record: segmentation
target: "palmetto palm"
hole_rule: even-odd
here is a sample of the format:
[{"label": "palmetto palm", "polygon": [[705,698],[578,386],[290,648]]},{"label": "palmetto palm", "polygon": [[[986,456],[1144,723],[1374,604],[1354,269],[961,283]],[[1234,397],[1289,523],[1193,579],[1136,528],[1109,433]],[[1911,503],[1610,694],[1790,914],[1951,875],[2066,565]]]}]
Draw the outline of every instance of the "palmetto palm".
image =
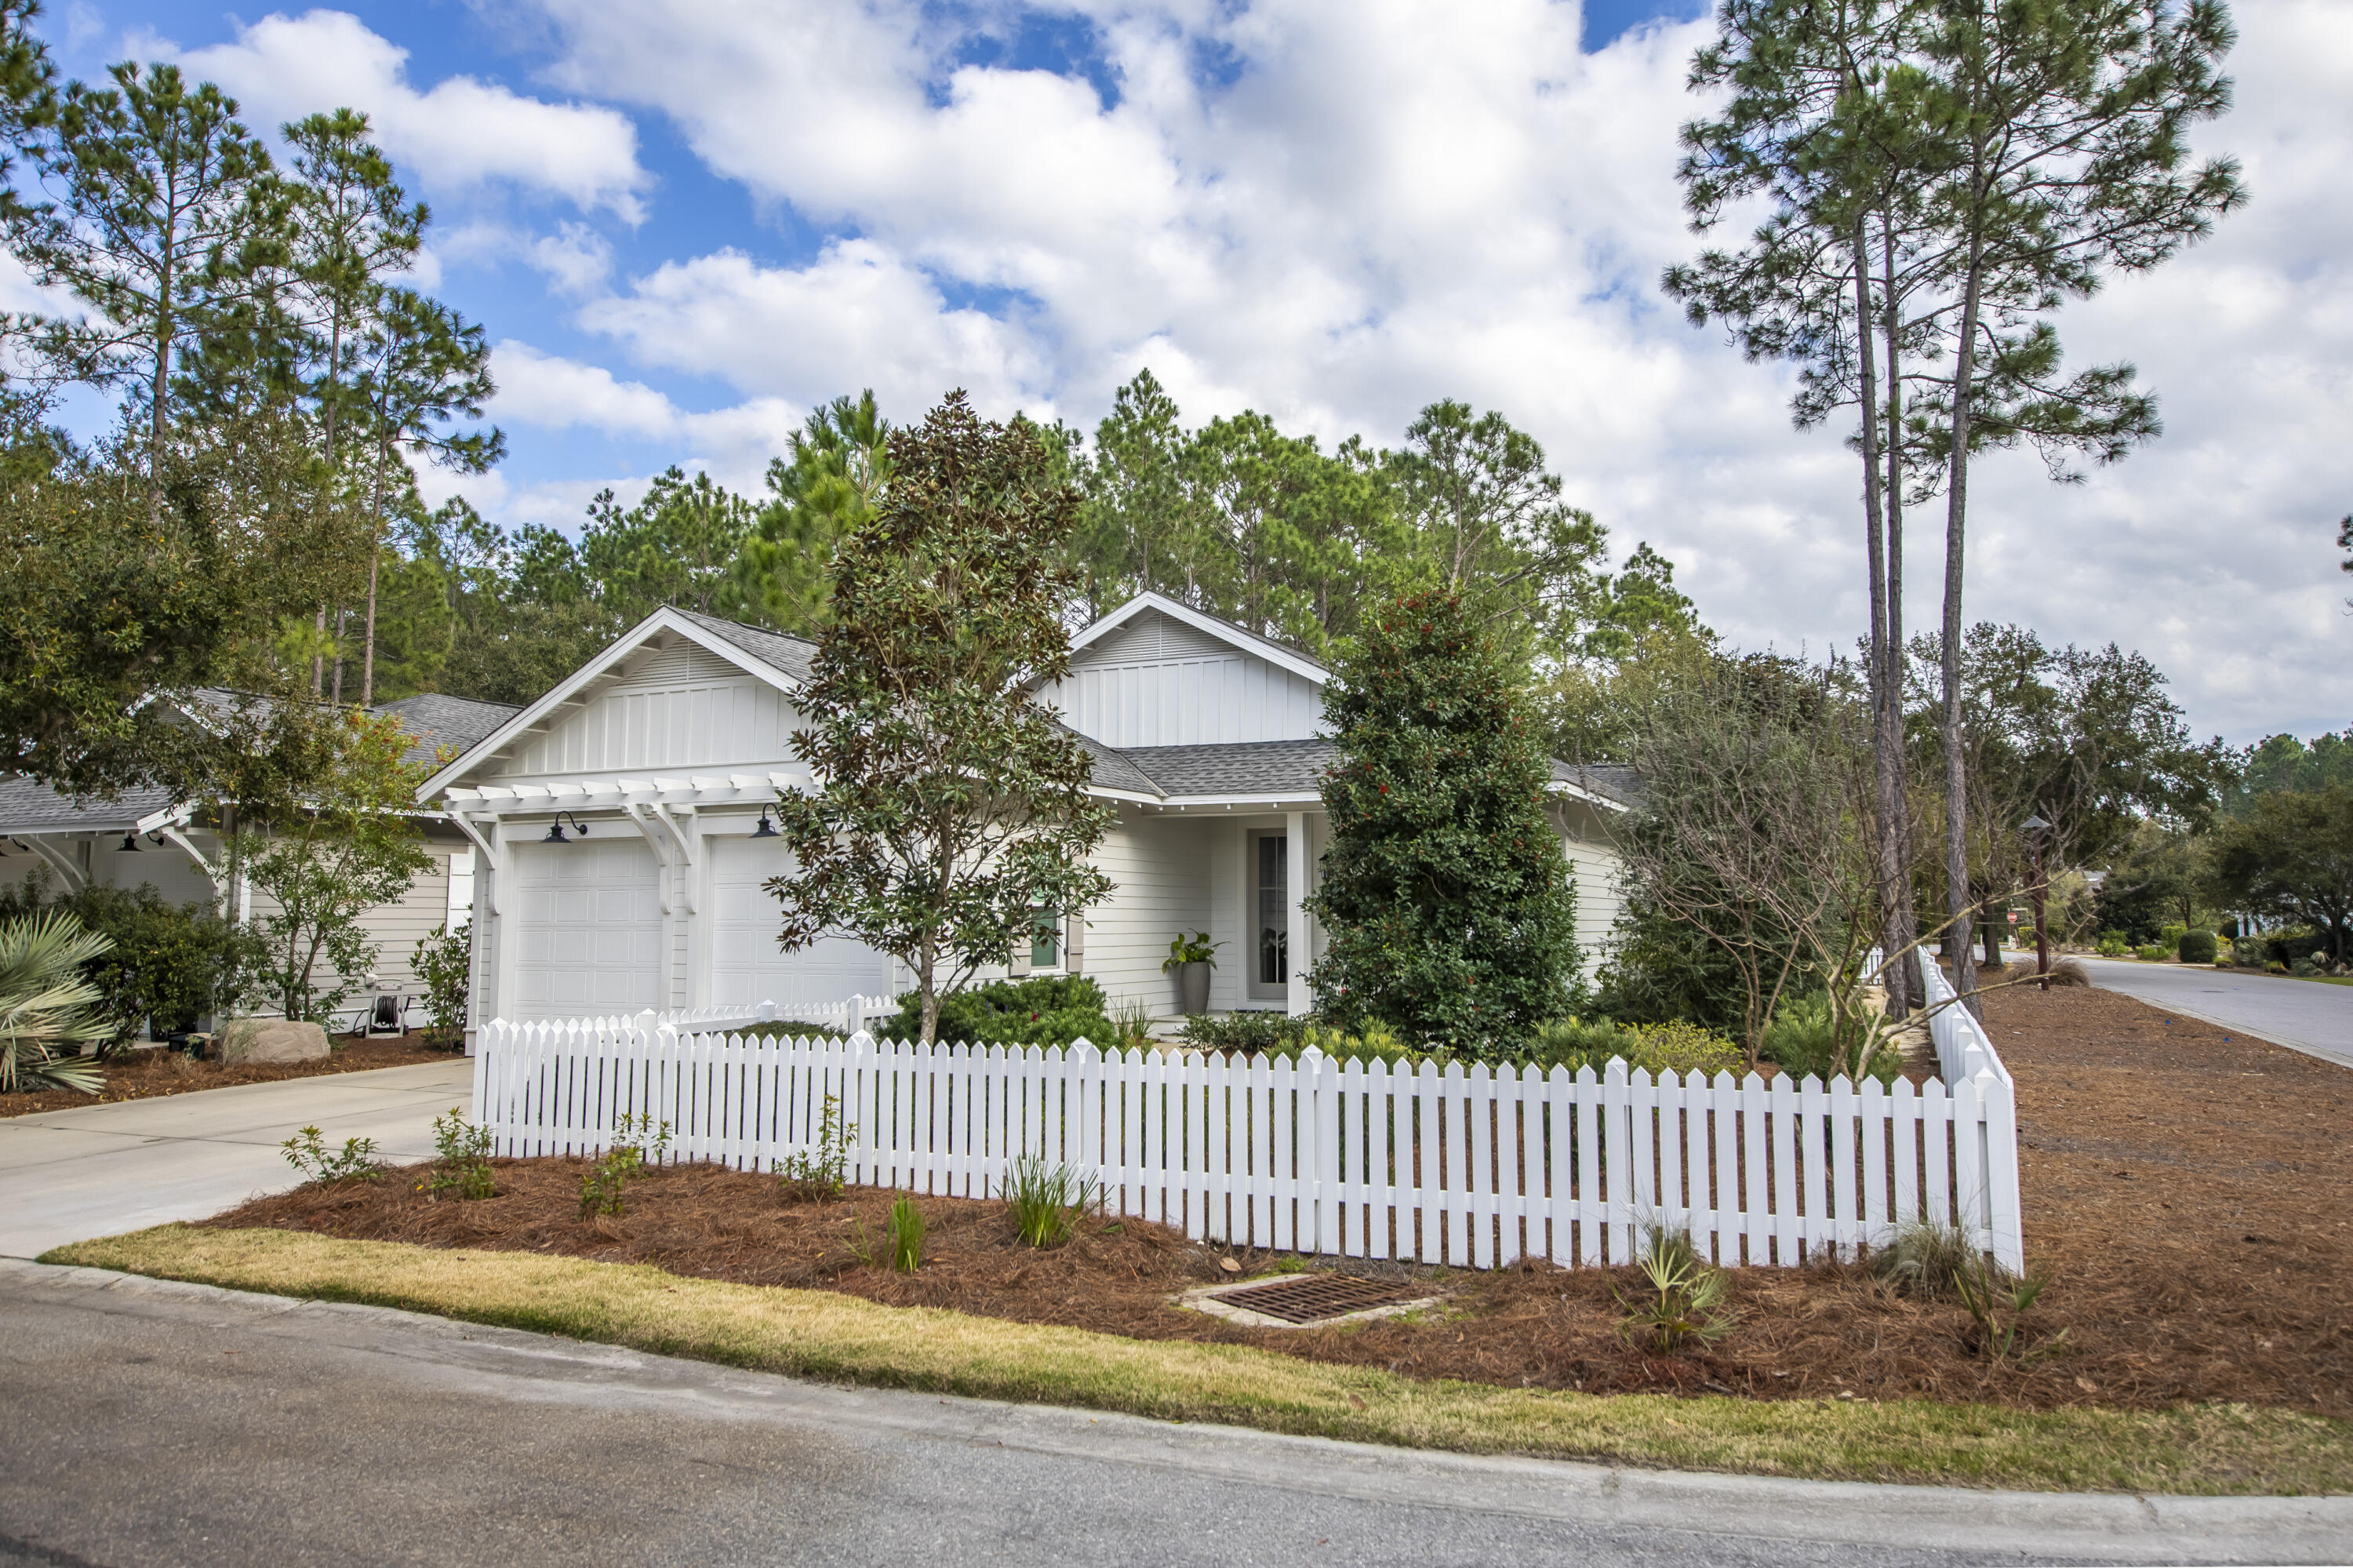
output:
[{"label": "palmetto palm", "polygon": [[82,965],[112,947],[108,936],[86,930],[72,916],[52,912],[0,922],[0,1090],[16,1090],[21,1077],[39,1086],[96,1093],[102,1080],[97,1062],[79,1055],[79,1046],[114,1035],[115,1023],[94,1010],[102,994],[80,971]]}]

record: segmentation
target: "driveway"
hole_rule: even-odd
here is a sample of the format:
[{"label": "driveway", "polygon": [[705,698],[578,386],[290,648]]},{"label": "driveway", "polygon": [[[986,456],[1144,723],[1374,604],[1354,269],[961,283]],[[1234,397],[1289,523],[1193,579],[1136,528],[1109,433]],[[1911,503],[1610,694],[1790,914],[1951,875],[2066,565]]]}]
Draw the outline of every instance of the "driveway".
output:
[{"label": "driveway", "polygon": [[0,1255],[31,1257],[55,1245],[173,1221],[202,1218],[262,1193],[290,1188],[300,1181],[277,1147],[303,1126],[317,1125],[333,1148],[351,1137],[374,1138],[387,1159],[416,1160],[433,1155],[432,1118],[470,1099],[472,1063],[459,1057],[449,1062],[275,1081],[0,1119]]},{"label": "driveway", "polygon": [[910,1393],[846,1389],[378,1308],[308,1303],[102,1273],[0,1262],[0,1326],[11,1364],[0,1403],[0,1563],[565,1563],[1158,1564],[1613,1563],[1656,1564],[1954,1564],[2000,1562],[2343,1562],[2353,1556],[2353,1500],[2084,1497],[1788,1481],[1416,1452]]},{"label": "driveway", "polygon": [[2083,959],[2095,984],[2159,1006],[2353,1067],[2353,988],[2238,970],[2088,958]]}]

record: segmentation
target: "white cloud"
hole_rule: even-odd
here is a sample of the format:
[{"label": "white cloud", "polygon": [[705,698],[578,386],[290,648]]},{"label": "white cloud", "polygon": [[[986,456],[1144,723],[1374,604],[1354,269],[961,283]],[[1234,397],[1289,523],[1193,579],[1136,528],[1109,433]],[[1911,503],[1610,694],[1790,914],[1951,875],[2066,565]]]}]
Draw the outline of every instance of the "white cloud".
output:
[{"label": "white cloud", "polygon": [[492,374],[499,390],[487,411],[494,419],[552,430],[591,429],[619,440],[664,442],[680,454],[671,459],[690,471],[701,469],[736,489],[758,490],[770,456],[782,450],[808,407],[773,397],[757,397],[728,408],[702,412],[683,411],[665,394],[640,382],[620,380],[605,367],[543,353],[519,340],[504,340],[492,350]]},{"label": "white cloud", "polygon": [[[672,260],[582,313],[642,366],[720,376],[747,396],[793,407],[869,384],[904,414],[961,381],[993,408],[1052,403],[1090,418],[1140,364],[1163,375],[1196,419],[1252,405],[1297,428],[1393,440],[1419,405],[1450,394],[1504,411],[1545,440],[1554,463],[1619,537],[1659,543],[1714,622],[1747,644],[1847,645],[1862,624],[1856,473],[1834,432],[1789,429],[1785,372],[1742,363],[1715,332],[1688,328],[1655,287],[1660,268],[1692,252],[1672,175],[1688,58],[1706,24],[1647,27],[1593,55],[1578,50],[1579,9],[1545,0],[1146,3],[1086,0],[1120,87],[1112,108],[1077,79],[953,63],[970,23],[913,0],[538,0],[560,52],[554,79],[573,92],[663,112],[712,170],[839,238],[807,266],[782,267],[732,251]],[[2243,0],[2238,111],[2204,139],[2244,156],[2255,203],[2203,248],[2071,311],[2064,329],[2078,361],[2133,358],[2165,400],[2165,440],[2076,489],[2050,486],[2029,454],[1988,459],[1975,476],[1970,617],[2029,620],[2051,638],[2138,645],[2169,669],[2197,723],[2239,736],[2353,719],[2353,670],[2329,524],[2353,499],[2353,196],[2339,173],[2353,158],[2353,37],[2334,0]],[[1913,517],[1911,622],[1934,615],[1941,514]],[[1205,51],[1238,67],[1224,86],[1202,79]],[[583,405],[634,408],[622,381]]]},{"label": "white cloud", "polygon": [[805,268],[767,268],[734,249],[663,265],[623,293],[592,302],[579,313],[582,325],[617,338],[640,364],[720,376],[745,393],[786,398],[807,406],[849,387],[872,387],[896,408],[926,407],[953,385],[965,386],[984,408],[1001,413],[1043,401],[1040,370],[1020,329],[976,309],[950,309],[931,280],[871,241],[849,240],[829,246]]},{"label": "white cloud", "polygon": [[347,105],[368,112],[380,142],[404,170],[414,170],[429,188],[459,189],[493,180],[563,197],[583,210],[604,209],[632,224],[644,217],[643,194],[652,181],[637,158],[635,126],[627,115],[605,105],[543,101],[468,76],[451,76],[421,91],[406,79],[407,51],[346,13],[319,9],[293,17],[280,12],[237,30],[237,41],[183,52],[161,40],[144,40],[142,54],[176,59],[187,71],[216,82],[237,98],[250,123],[268,130],[311,112]]}]

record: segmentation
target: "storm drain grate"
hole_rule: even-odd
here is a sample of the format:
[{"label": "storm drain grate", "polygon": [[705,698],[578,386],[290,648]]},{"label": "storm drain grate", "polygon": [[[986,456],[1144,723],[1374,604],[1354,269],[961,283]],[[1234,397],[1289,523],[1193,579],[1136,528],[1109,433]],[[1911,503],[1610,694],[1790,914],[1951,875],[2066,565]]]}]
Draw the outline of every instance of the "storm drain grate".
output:
[{"label": "storm drain grate", "polygon": [[1415,1288],[1327,1272],[1292,1277],[1269,1284],[1254,1284],[1212,1293],[1212,1299],[1294,1324],[1305,1324],[1369,1309],[1415,1297]]}]

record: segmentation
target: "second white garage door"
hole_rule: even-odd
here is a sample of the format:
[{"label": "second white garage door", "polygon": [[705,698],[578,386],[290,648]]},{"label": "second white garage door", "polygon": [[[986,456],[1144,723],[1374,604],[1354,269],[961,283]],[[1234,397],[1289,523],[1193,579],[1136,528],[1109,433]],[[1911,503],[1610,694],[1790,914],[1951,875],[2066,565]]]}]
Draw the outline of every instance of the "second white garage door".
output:
[{"label": "second white garage door", "polygon": [[630,838],[592,838],[564,844],[519,845],[513,850],[519,906],[516,1002],[503,1012],[518,1021],[630,1014],[648,1009],[659,1010],[662,932],[657,865],[648,846],[632,832]]},{"label": "second white garage door", "polygon": [[762,1001],[831,1003],[857,995],[888,995],[891,980],[890,959],[859,943],[836,937],[789,955],[779,951],[776,939],[781,922],[780,904],[762,885],[768,878],[787,873],[793,863],[780,842],[730,836],[704,841],[712,858],[712,1001],[718,1005],[755,1004]]}]

